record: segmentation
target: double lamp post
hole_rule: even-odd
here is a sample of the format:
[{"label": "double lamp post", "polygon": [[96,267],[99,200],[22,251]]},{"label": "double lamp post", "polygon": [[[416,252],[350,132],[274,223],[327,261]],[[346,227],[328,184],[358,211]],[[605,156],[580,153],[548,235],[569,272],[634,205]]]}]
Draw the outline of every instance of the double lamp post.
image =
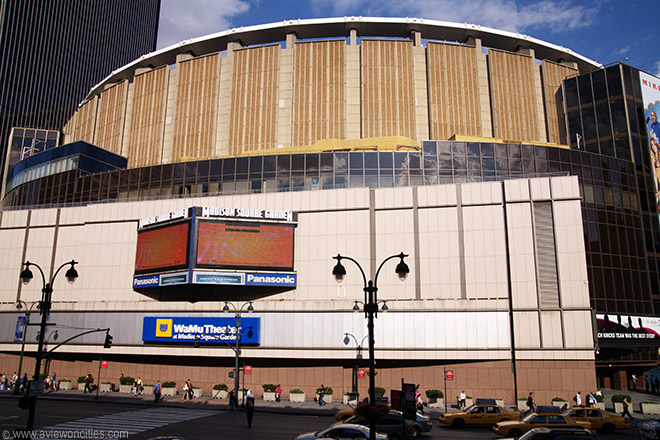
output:
[{"label": "double lamp post", "polygon": [[340,261],[345,260],[352,261],[359,269],[363,278],[364,301],[355,301],[353,309],[354,313],[360,311],[359,303],[363,306],[365,317],[368,321],[369,365],[369,395],[370,415],[369,419],[370,439],[372,440],[376,439],[375,421],[373,416],[375,411],[375,381],[374,334],[374,318],[378,314],[379,304],[382,304],[381,310],[385,313],[388,309],[386,301],[377,300],[377,294],[378,290],[377,283],[380,271],[384,264],[391,259],[400,258],[400,262],[397,265],[395,271],[399,279],[404,282],[410,271],[408,266],[403,259],[409,256],[401,252],[400,254],[392,255],[383,260],[380,264],[376,272],[373,280],[368,280],[363,269],[355,259],[338,254],[336,257],[331,257],[338,261],[333,269],[332,273],[336,281],[341,284],[346,275],[346,270]]}]

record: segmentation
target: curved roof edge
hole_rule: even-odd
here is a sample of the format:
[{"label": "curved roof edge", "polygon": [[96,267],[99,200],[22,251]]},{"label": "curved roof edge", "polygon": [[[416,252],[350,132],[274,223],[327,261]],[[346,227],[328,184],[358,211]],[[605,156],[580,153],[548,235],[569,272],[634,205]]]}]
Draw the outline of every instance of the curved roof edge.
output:
[{"label": "curved roof edge", "polygon": [[567,48],[543,41],[524,34],[490,28],[474,24],[449,22],[416,18],[366,17],[352,16],[346,17],[315,19],[299,19],[230,29],[220,32],[186,40],[156,51],[146,54],[114,71],[91,89],[83,102],[104,89],[105,85],[131,79],[138,68],[152,68],[176,63],[176,55],[188,53],[197,56],[220,52],[226,49],[229,42],[238,42],[244,46],[250,46],[285,41],[287,34],[295,33],[299,40],[336,37],[347,37],[354,28],[360,37],[408,37],[412,31],[419,31],[424,39],[443,41],[465,42],[468,37],[480,38],[483,46],[510,51],[515,51],[522,47],[534,50],[536,58],[557,61],[576,62],[581,71],[602,67],[602,65]]}]

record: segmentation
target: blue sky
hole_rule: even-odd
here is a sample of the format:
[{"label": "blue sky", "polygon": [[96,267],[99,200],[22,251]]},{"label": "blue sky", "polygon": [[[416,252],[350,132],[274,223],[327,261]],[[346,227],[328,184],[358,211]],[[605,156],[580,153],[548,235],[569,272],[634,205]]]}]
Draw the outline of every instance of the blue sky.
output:
[{"label": "blue sky", "polygon": [[268,0],[162,0],[158,45],[159,49],[189,38],[202,36],[236,27],[278,22],[283,20],[350,16],[391,17],[412,17],[474,24],[523,33],[542,40],[565,47],[602,64],[623,61],[646,72],[660,77],[660,2],[656,0],[587,0],[491,0],[487,1],[467,0],[421,0],[406,2],[399,0],[305,0],[280,1]]}]

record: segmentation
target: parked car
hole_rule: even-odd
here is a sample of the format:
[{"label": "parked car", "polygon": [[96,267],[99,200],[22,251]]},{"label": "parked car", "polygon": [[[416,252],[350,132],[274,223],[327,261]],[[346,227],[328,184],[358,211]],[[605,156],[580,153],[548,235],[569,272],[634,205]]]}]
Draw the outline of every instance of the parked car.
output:
[{"label": "parked car", "polygon": [[[413,439],[417,434],[414,428],[414,424],[407,420],[403,421],[401,412],[393,411],[385,415],[381,415],[380,419],[376,424],[376,432],[386,434],[389,440],[394,440]],[[369,422],[361,416],[354,416],[343,422],[346,424],[356,424],[365,426],[369,426]],[[405,435],[403,434],[404,422],[405,424]]]},{"label": "parked car", "polygon": [[[429,432],[432,428],[432,422],[430,417],[416,412],[416,419],[414,422],[414,429],[418,435],[422,433]],[[333,417],[338,421],[345,421],[355,415],[355,409],[345,409],[337,412],[337,414]],[[391,412],[395,412],[397,410],[391,410]]]},{"label": "parked car", "polygon": [[639,423],[638,428],[639,435],[641,440],[656,440],[660,439],[660,421],[652,420]]},{"label": "parked car", "polygon": [[593,429],[609,433],[613,432],[615,430],[622,430],[629,429],[630,425],[626,421],[624,417],[610,414],[602,409],[596,408],[573,407],[564,411],[564,414],[575,420],[586,421],[590,422]]},{"label": "parked car", "polygon": [[558,412],[560,408],[556,408],[556,411],[551,412],[537,413],[531,413],[519,421],[508,421],[500,422],[493,426],[493,432],[498,435],[509,437],[518,437],[530,430],[534,428],[541,427],[554,428],[552,427],[571,428],[581,428],[591,430],[591,423],[583,421],[577,421],[565,415]]},{"label": "parked car", "polygon": [[[534,428],[518,438],[518,440],[597,440],[597,437],[593,433],[586,429],[580,428]],[[503,440],[513,440],[516,438],[510,437],[512,438],[500,439]]]},{"label": "parked car", "polygon": [[484,403],[480,402],[467,408],[463,411],[441,414],[438,419],[442,424],[450,425],[455,428],[460,428],[466,425],[493,425],[499,422],[513,420],[520,420],[521,416],[520,412],[507,409],[495,404],[494,399],[483,399],[483,401],[493,401]]},{"label": "parked car", "polygon": [[[335,439],[347,438],[350,439],[370,439],[370,433],[369,428],[361,425],[353,424],[336,424],[325,429],[315,432],[304,433],[297,436],[295,440]],[[387,435],[379,433],[375,433],[378,440],[386,440],[388,439]]]}]

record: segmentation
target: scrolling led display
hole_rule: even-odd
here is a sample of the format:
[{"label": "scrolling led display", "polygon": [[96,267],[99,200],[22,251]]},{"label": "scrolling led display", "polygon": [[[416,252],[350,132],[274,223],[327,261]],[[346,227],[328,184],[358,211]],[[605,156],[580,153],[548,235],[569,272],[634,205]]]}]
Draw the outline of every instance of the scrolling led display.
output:
[{"label": "scrolling led display", "polygon": [[217,268],[243,268],[281,270],[293,270],[293,246],[294,226],[281,224],[213,221],[199,221],[198,228],[197,257],[196,258],[197,266]]},{"label": "scrolling led display", "polygon": [[135,268],[135,273],[144,273],[177,268],[187,267],[188,263],[188,246],[189,228],[190,222],[189,221],[181,223],[138,232]]}]

